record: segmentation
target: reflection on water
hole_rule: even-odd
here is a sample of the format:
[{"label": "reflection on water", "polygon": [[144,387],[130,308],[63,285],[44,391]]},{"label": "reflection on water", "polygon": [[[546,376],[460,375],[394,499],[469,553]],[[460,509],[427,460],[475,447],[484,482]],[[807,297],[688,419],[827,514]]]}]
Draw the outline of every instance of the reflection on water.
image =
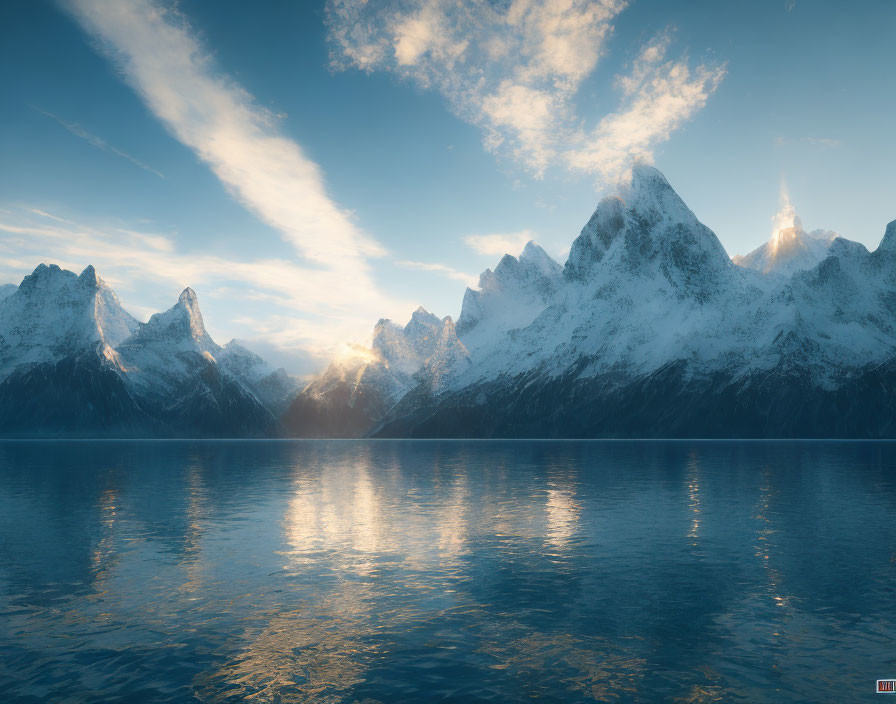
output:
[{"label": "reflection on water", "polygon": [[896,609],[896,445],[827,443],[324,442],[0,443],[0,701],[292,702],[551,701],[763,702],[859,701],[878,677],[890,677]]}]

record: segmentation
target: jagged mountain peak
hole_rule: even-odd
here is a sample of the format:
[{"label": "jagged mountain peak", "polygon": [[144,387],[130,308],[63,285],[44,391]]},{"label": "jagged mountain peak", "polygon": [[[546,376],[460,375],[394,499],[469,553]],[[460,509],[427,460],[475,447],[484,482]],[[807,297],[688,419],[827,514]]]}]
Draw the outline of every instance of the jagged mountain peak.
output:
[{"label": "jagged mountain peak", "polygon": [[222,349],[214,342],[205,329],[204,322],[199,306],[198,298],[193,290],[188,287],[180,295],[177,303],[166,311],[152,315],[147,323],[140,327],[134,337],[140,341],[159,340],[192,348],[215,355]]},{"label": "jagged mountain peak", "polygon": [[896,253],[896,220],[889,222],[886,228],[885,233],[878,247],[878,251]]},{"label": "jagged mountain peak", "polygon": [[188,287],[182,291],[179,297],[179,302],[187,306],[194,306],[198,305],[198,298],[195,292],[192,288]]},{"label": "jagged mountain peak", "polygon": [[558,277],[563,268],[549,256],[534,240],[530,240],[518,258],[506,253],[495,268],[493,273],[489,268],[480,275],[480,288],[486,288],[495,283],[502,284],[513,282],[524,285],[535,279]]},{"label": "jagged mountain peak", "polygon": [[84,285],[96,287],[104,284],[97,274],[93,265],[87,265],[78,278]]},{"label": "jagged mountain peak", "polygon": [[669,202],[684,204],[671,186],[666,178],[658,169],[642,161],[637,161],[632,167],[630,177],[617,185],[617,192],[630,208],[635,208],[639,206],[643,209],[650,206],[665,205]]},{"label": "jagged mountain peak", "polygon": [[[456,325],[457,334],[467,338],[474,328],[479,329],[475,337],[480,338],[487,334],[486,328],[495,333],[526,325],[545,308],[546,303],[557,290],[562,278],[562,267],[547,254],[534,240],[529,240],[518,258],[506,253],[493,271],[487,268],[480,276],[478,290],[467,288],[465,292],[461,312]],[[483,340],[471,340],[470,344],[475,347]]]},{"label": "jagged mountain peak", "polygon": [[520,262],[529,262],[539,267],[544,267],[558,270],[562,268],[535,240],[528,241],[519,257]]},{"label": "jagged mountain peak", "polygon": [[788,215],[783,226],[778,228],[767,242],[745,255],[735,255],[732,259],[734,264],[766,274],[790,275],[797,271],[811,269],[826,257],[830,246],[838,236],[836,232],[819,229],[808,234],[804,229],[801,219],[792,212],[792,207],[787,205]]},{"label": "jagged mountain peak", "polygon": [[679,295],[692,295],[702,300],[721,291],[733,264],[715,234],[699,221],[658,170],[640,162],[633,167],[630,180],[617,187],[618,194],[603,198],[571,248],[563,274],[567,280],[585,282],[600,271],[653,278],[661,274]]},{"label": "jagged mountain peak", "polygon": [[87,267],[80,276],[57,265],[42,263],[23,279],[21,285],[0,301],[0,375],[8,373],[22,364],[38,364],[56,361],[74,355],[97,351],[108,358],[110,349],[132,334],[139,323],[124,310],[114,292],[99,279],[93,267]]},{"label": "jagged mountain peak", "polygon": [[32,273],[24,277],[19,287],[25,293],[41,289],[56,288],[60,288],[66,284],[70,283],[78,278],[75,273],[61,268],[55,264],[48,265],[44,263],[40,263],[33,271]]}]

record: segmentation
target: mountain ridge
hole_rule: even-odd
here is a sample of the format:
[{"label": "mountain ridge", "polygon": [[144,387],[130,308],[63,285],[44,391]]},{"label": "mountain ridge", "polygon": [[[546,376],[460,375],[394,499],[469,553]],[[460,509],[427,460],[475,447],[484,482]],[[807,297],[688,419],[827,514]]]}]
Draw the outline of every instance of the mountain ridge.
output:
[{"label": "mountain ridge", "polygon": [[896,220],[889,223],[875,251],[825,230],[807,233],[795,215],[749,256],[729,258],[717,236],[697,218],[657,169],[638,163],[616,194],[603,198],[575,240],[563,266],[531,240],[517,257],[509,253],[480,275],[478,288],[466,288],[458,321],[417,308],[404,325],[383,318],[374,325],[370,347],[351,347],[303,387],[234,340],[219,346],[206,331],[196,292],[187,287],[172,307],[138,324],[90,266],[79,275],[42,264],[19,285],[0,290],[0,361],[0,435],[113,436],[500,437],[895,437],[896,429]]}]

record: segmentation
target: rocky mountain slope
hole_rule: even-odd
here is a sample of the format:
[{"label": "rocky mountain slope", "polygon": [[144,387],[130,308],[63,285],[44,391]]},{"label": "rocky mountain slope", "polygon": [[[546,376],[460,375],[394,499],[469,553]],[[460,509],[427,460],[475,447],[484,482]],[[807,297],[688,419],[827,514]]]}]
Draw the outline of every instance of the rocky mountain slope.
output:
[{"label": "rocky mountain slope", "polygon": [[236,342],[220,347],[207,333],[195,293],[187,288],[173,307],[138,324],[90,266],[80,275],[42,264],[19,285],[0,289],[0,436],[164,436],[437,437],[896,437],[896,221],[890,224],[876,251],[822,230],[806,233],[795,216],[756,251],[731,261],[715,234],[699,221],[658,170],[639,163],[616,194],[603,199],[574,242],[563,267],[531,241],[517,258],[508,254],[465,293],[457,324],[419,308],[405,325],[379,320],[369,348],[353,348],[300,390],[293,379]]},{"label": "rocky mountain slope", "polygon": [[375,325],[371,349],[352,349],[343,358],[335,360],[297,396],[283,416],[284,426],[290,435],[302,437],[361,437],[385,418],[387,413],[411,389],[422,383],[431,390],[439,388],[442,378],[450,375],[467,362],[467,352],[459,341],[451,317],[440,319],[421,307],[416,310],[405,327],[383,318]]},{"label": "rocky mountain slope", "polygon": [[[615,196],[604,199],[574,243],[560,280],[548,296],[528,302],[531,321],[507,331],[501,306],[484,317],[476,304],[486,289],[467,294],[461,320],[465,320],[469,300],[476,327],[460,329],[459,342],[469,350],[469,362],[434,388],[424,377],[369,431],[380,436],[541,437],[778,437],[815,436],[884,437],[894,435],[896,347],[896,223],[892,223],[875,253],[840,237],[833,240],[814,267],[758,271],[733,265],[714,233],[700,223],[657,170],[640,164]],[[464,336],[483,328],[473,345]],[[785,236],[804,237],[800,229]]]},{"label": "rocky mountain slope", "polygon": [[835,232],[828,230],[817,230],[807,233],[803,228],[801,220],[797,217],[793,217],[792,224],[777,230],[770,240],[746,255],[737,255],[731,258],[736,265],[756,270],[766,274],[792,275],[795,271],[810,269],[819,263],[826,257],[829,247],[838,236]]},{"label": "rocky mountain slope", "polygon": [[249,351],[233,346],[220,348],[206,332],[194,291],[186,289],[175,306],[141,325],[123,309],[116,295],[89,266],[80,275],[41,263],[10,295],[0,301],[0,436],[128,436],[261,436],[279,433],[278,418],[296,386],[283,372],[276,372],[252,357]]}]

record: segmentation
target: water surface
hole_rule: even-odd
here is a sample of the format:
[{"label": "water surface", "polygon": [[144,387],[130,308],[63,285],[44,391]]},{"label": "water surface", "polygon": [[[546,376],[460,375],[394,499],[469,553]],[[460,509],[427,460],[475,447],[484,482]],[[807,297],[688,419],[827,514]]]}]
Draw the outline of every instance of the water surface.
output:
[{"label": "water surface", "polygon": [[874,680],[896,674],[896,443],[522,442],[12,442],[0,444],[0,702],[308,702],[382,704],[405,702],[765,702],[874,701]]}]

